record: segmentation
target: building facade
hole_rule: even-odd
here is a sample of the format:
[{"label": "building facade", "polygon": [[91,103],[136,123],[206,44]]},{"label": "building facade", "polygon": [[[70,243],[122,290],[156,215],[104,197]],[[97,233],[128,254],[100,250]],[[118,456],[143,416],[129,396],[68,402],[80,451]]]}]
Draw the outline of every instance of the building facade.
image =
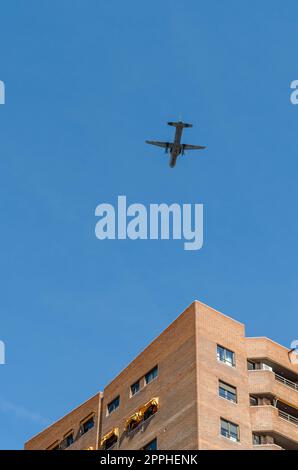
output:
[{"label": "building facade", "polygon": [[80,449],[95,450],[99,449],[122,450],[154,449],[167,450],[283,450],[298,450],[298,366],[295,353],[267,338],[246,338],[243,324],[196,300],[112,381],[105,389],[27,442],[24,449],[54,450],[59,449],[75,450]]}]

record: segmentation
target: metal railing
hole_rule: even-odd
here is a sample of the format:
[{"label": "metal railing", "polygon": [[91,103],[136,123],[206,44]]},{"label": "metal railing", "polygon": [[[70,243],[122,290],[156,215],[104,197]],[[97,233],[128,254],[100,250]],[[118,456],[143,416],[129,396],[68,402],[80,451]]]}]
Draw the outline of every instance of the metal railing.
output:
[{"label": "metal railing", "polygon": [[279,409],[278,413],[280,417],[296,425],[298,425],[298,418],[295,417],[291,415],[280,410]]},{"label": "metal railing", "polygon": [[284,377],[277,374],[275,374],[275,379],[280,382],[289,387],[297,391],[298,391],[298,385],[296,383],[289,380],[285,378]]}]

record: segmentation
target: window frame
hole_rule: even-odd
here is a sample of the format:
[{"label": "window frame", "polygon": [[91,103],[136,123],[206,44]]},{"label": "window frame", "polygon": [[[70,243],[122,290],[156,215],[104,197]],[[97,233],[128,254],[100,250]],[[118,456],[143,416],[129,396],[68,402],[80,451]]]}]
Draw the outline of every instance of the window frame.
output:
[{"label": "window frame", "polygon": [[[136,395],[136,394],[140,392],[141,388],[141,380],[139,379],[137,380],[132,384],[131,383],[130,390],[130,397],[132,397]],[[137,383],[138,385],[138,390],[133,393],[133,388]]]},{"label": "window frame", "polygon": [[[218,389],[219,397],[228,401],[232,403],[237,404],[238,402],[238,398],[237,387],[234,386],[220,379],[218,379]],[[226,386],[232,388],[230,389],[234,389],[235,392],[232,392],[224,388],[223,386]],[[225,391],[224,396],[221,395],[220,392],[221,389]],[[229,398],[227,394],[234,395],[234,399]]]},{"label": "window frame", "polygon": [[[117,395],[116,397],[107,404],[107,414],[105,415],[109,416],[110,415],[118,409],[120,405],[120,395]],[[117,401],[118,399],[118,403],[116,407],[115,407],[110,411],[109,407],[115,402]]]},{"label": "window frame", "polygon": [[249,395],[249,406],[258,406],[258,397],[257,397],[253,395]]},{"label": "window frame", "polygon": [[248,371],[252,371],[257,370],[256,367],[256,363],[250,360],[247,360],[247,369]]},{"label": "window frame", "polygon": [[[144,386],[146,386],[153,382],[153,381],[157,379],[159,372],[158,365],[156,365],[148,371],[144,376]],[[156,371],[156,375],[149,381],[147,380],[147,376],[149,376],[149,374],[154,373],[152,372]]]},{"label": "window frame", "polygon": [[[65,443],[65,448],[67,448],[71,446],[74,442],[74,430],[71,430],[65,434],[63,440]],[[72,441],[71,443],[67,445],[67,439],[70,437],[72,437]]]},{"label": "window frame", "polygon": [[[94,413],[89,415],[86,418],[81,421],[80,426],[81,431],[81,435],[85,435],[88,432],[95,427],[95,415]],[[84,429],[86,424],[91,420],[93,421],[93,425],[87,429],[86,430]]]},{"label": "window frame", "polygon": [[[220,435],[225,438],[228,439],[233,442],[238,443],[240,442],[240,426],[237,424],[233,422],[228,420],[225,418],[221,417],[220,420]],[[235,427],[237,432],[236,433],[237,437],[235,439],[233,436],[234,432],[232,435],[231,431],[231,427],[233,426]],[[227,426],[227,435],[222,432],[224,428],[223,429],[223,424],[224,422]]]},{"label": "window frame", "polygon": [[[217,358],[218,362],[220,362],[234,368],[236,367],[236,356],[235,352],[219,344],[217,344],[217,351],[216,349],[217,354]],[[227,357],[227,353],[231,353],[232,355],[232,361],[228,360]],[[219,350],[223,350],[224,355],[223,356],[223,360]]]}]

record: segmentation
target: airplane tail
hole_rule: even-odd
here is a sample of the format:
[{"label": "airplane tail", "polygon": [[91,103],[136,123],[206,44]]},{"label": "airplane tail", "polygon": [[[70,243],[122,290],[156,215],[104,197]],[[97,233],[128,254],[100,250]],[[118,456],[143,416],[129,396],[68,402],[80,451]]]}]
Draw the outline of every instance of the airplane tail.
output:
[{"label": "airplane tail", "polygon": [[187,128],[185,127],[193,127],[193,125],[188,123],[184,123],[181,121],[177,121],[179,122],[168,122],[169,127],[170,126],[179,127]]}]

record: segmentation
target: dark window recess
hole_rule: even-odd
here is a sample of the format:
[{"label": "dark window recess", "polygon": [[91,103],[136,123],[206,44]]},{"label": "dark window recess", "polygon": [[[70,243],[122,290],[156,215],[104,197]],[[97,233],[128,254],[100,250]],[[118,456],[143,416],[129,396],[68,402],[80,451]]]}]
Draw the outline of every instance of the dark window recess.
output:
[{"label": "dark window recess", "polygon": [[254,397],[255,396],[250,396],[250,406],[257,406],[258,404],[258,398]]},{"label": "dark window recess", "polygon": [[94,418],[93,416],[87,420],[86,421],[82,423],[82,433],[84,434],[94,427]]},{"label": "dark window recess", "polygon": [[253,435],[253,445],[261,445],[262,443],[262,437],[260,435],[254,434]]},{"label": "dark window recess", "polygon": [[233,441],[237,442],[240,440],[239,431],[239,426],[222,418],[221,419],[221,435]]},{"label": "dark window recess", "polygon": [[128,431],[129,432],[136,428],[139,425],[140,421],[136,420],[131,420],[127,429]]},{"label": "dark window recess", "polygon": [[140,388],[140,382],[138,379],[138,381],[131,385],[131,396],[132,396],[139,392]]},{"label": "dark window recess", "polygon": [[104,445],[104,449],[107,450],[114,446],[117,442],[118,438],[117,439],[117,435],[113,434],[110,438],[106,440]]},{"label": "dark window recess", "polygon": [[117,396],[116,398],[107,405],[108,413],[109,414],[110,414],[118,408],[120,404],[120,396]]},{"label": "dark window recess", "polygon": [[157,439],[154,439],[143,447],[142,450],[157,450]]},{"label": "dark window recess", "polygon": [[74,436],[72,432],[71,434],[67,435],[65,439],[65,446],[68,447],[72,445],[74,441]]},{"label": "dark window recess", "polygon": [[248,370],[255,370],[256,368],[256,363],[255,363],[251,361],[247,361],[247,366]]},{"label": "dark window recess", "polygon": [[146,385],[153,381],[158,375],[158,366],[156,366],[148,372],[145,376],[145,381]]},{"label": "dark window recess", "polygon": [[146,421],[148,419],[157,412],[158,408],[155,404],[151,404],[144,413],[143,417],[143,421]]},{"label": "dark window recess", "polygon": [[235,403],[237,403],[237,392],[236,388],[224,382],[220,381],[219,382],[219,396]]}]

